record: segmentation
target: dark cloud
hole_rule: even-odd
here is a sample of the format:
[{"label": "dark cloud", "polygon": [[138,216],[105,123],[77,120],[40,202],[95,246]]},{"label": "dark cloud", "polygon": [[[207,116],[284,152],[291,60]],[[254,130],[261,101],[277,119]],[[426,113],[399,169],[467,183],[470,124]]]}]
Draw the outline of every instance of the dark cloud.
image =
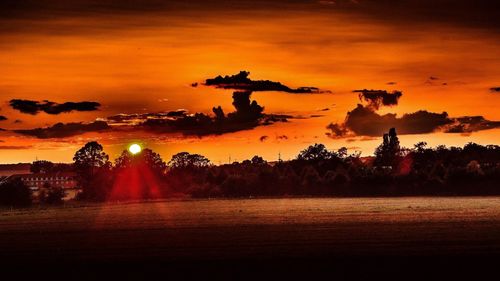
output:
[{"label": "dark cloud", "polygon": [[250,101],[251,92],[247,91],[241,92],[233,92],[233,105],[237,111],[228,114],[228,118],[234,120],[238,122],[251,122],[259,119],[262,115],[264,108],[258,104],[255,100]]},{"label": "dark cloud", "polygon": [[61,36],[67,35],[72,36],[76,34],[106,34],[139,28],[164,26],[165,22],[170,26],[203,20],[221,20],[220,14],[224,14],[224,20],[229,20],[240,17],[242,12],[243,14],[275,11],[277,15],[286,16],[286,11],[301,11],[305,8],[317,8],[317,4],[312,1],[308,2],[293,0],[278,0],[274,1],[258,0],[239,0],[235,1],[219,0],[121,0],[72,0],[68,1],[54,0],[1,0],[0,5],[0,33],[13,34],[26,33],[47,34]]},{"label": "dark cloud", "polygon": [[288,140],[289,139],[287,135],[279,135],[281,136],[277,136],[276,139],[279,140]]},{"label": "dark cloud", "polygon": [[500,92],[500,87],[494,87],[490,88],[490,91],[495,92]]},{"label": "dark cloud", "polygon": [[[403,24],[409,25],[435,23],[444,24],[454,26],[482,28],[499,31],[500,29],[500,18],[497,13],[500,9],[500,2],[488,0],[386,0],[382,1],[378,0],[359,0],[354,2],[349,1],[334,1],[345,4],[342,6],[345,10],[356,14],[360,16],[372,18],[390,24],[400,25]],[[337,8],[333,5],[332,8]]]},{"label": "dark cloud", "polygon": [[42,139],[57,138],[62,138],[69,137],[82,134],[89,132],[98,132],[110,129],[110,126],[106,122],[102,121],[95,121],[95,122],[84,124],[86,123],[58,123],[50,127],[30,129],[24,130],[14,130],[14,132],[20,134],[34,137]]},{"label": "dark cloud", "polygon": [[39,101],[16,99],[12,99],[9,103],[12,108],[17,110],[23,113],[28,114],[36,115],[40,112],[46,112],[44,113],[55,115],[63,113],[68,113],[74,111],[94,111],[99,109],[100,104],[96,102],[85,101],[81,102],[66,102],[61,104],[45,100],[41,102]]},{"label": "dark cloud", "polygon": [[327,128],[330,132],[327,132],[326,134],[331,137],[343,137],[348,136],[349,132],[348,128],[343,124],[332,123],[328,125]]},{"label": "dark cloud", "polygon": [[388,82],[385,84],[390,85],[396,85],[397,83],[398,82],[390,81],[392,82]]},{"label": "dark cloud", "polygon": [[126,128],[139,129],[160,133],[181,133],[187,135],[195,135],[200,136],[211,135],[215,135],[252,129],[258,126],[270,125],[277,122],[286,122],[293,116],[270,114],[264,114],[264,108],[255,101],[250,99],[252,93],[248,91],[238,91],[233,93],[233,104],[235,111],[226,114],[220,105],[212,108],[213,115],[209,115],[204,113],[197,113],[191,114],[184,110],[180,110],[163,113],[129,114],[121,114],[114,116],[108,117],[105,121],[112,125],[121,125]]},{"label": "dark cloud", "polygon": [[68,1],[54,0],[2,0],[0,3],[0,16],[11,19],[14,18],[62,18],[71,16],[76,17],[84,17],[123,14],[128,16],[133,15],[167,13],[171,15],[187,12],[194,13],[203,11],[215,13],[217,11],[246,11],[269,10],[278,10],[282,11],[303,8],[307,6],[314,7],[315,2],[307,3],[303,1],[289,0],[279,0],[270,2],[265,0],[240,0],[236,1],[216,0],[192,0],[188,1],[182,0],[75,0]]},{"label": "dark cloud", "polygon": [[468,116],[466,117],[462,117],[456,118],[454,123],[446,128],[445,127],[445,132],[450,133],[470,133],[478,131],[492,129],[496,128],[500,128],[500,121],[491,121],[487,120],[482,116]]},{"label": "dark cloud", "polygon": [[367,136],[381,136],[385,132],[391,128],[396,128],[400,134],[422,134],[431,133],[437,131],[443,131],[449,133],[469,133],[477,131],[491,129],[500,127],[500,122],[496,121],[490,121],[481,116],[452,118],[445,112],[441,113],[435,113],[422,110],[413,113],[405,114],[401,117],[397,117],[396,114],[389,114],[381,115],[375,112],[372,108],[363,106],[359,104],[356,108],[348,113],[344,123],[340,124],[329,124],[327,127],[328,130],[327,135],[333,138],[340,137]]},{"label": "dark cloud", "polygon": [[352,92],[359,93],[359,100],[368,102],[368,105],[375,110],[379,109],[381,105],[386,106],[393,106],[398,104],[398,102],[402,95],[402,91],[397,91],[389,92],[385,90],[369,90],[365,89],[361,90],[356,90]]},{"label": "dark cloud", "polygon": [[[240,0],[236,1],[218,0],[163,0],[74,0],[70,1],[52,0],[1,0],[0,5],[0,32],[6,33],[23,31],[28,32],[55,32],[59,34],[74,34],[79,31],[122,30],[123,28],[154,24],[154,15],[161,15],[165,18],[174,18],[179,17],[199,19],[204,16],[212,16],[217,17],[223,14],[225,18],[243,12],[248,13],[264,11],[277,17],[285,17],[290,15],[289,11],[325,15],[334,17],[339,13],[346,13],[355,18],[370,19],[400,27],[403,24],[411,26],[421,24],[444,24],[453,26],[483,28],[496,31],[500,31],[500,20],[498,14],[500,2],[492,0],[357,0],[314,1],[284,0],[267,1],[263,0]],[[129,21],[123,20],[119,24],[113,23],[97,23],[87,24],[71,22],[65,26],[57,19],[64,19],[98,17],[107,19],[122,15],[128,18],[132,16],[146,16],[140,21]],[[55,24],[48,26],[44,23],[54,19]]]},{"label": "dark cloud", "polygon": [[260,143],[261,142],[265,142],[269,137],[266,135],[262,136],[259,138]]},{"label": "dark cloud", "polygon": [[0,121],[4,121],[9,119],[8,118],[2,115],[0,115]]},{"label": "dark cloud", "polygon": [[446,112],[440,113],[434,113],[423,110],[408,114],[403,115],[401,118],[397,118],[396,114],[390,114],[380,115],[373,111],[372,109],[358,105],[355,109],[348,113],[346,118],[345,125],[357,135],[379,136],[389,129],[393,127],[397,128],[400,134],[418,134],[431,133],[439,127],[452,123],[452,120],[448,118],[448,114]]},{"label": "dark cloud", "polygon": [[231,89],[247,91],[276,91],[290,93],[300,94],[321,93],[325,93],[319,89],[315,87],[307,87],[291,88],[278,82],[267,80],[252,80],[248,77],[251,72],[244,71],[240,71],[239,73],[234,75],[218,76],[214,78],[210,79],[206,79],[205,84],[207,86],[213,86],[217,88],[227,89]]}]

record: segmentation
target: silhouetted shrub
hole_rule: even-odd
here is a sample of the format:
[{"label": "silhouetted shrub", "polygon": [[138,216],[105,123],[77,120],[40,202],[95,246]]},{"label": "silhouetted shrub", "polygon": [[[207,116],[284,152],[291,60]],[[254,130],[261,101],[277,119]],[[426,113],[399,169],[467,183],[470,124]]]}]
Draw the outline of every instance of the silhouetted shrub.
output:
[{"label": "silhouetted shrub", "polygon": [[15,178],[14,180],[8,181],[0,186],[0,205],[6,206],[17,207],[25,207],[31,205],[32,201],[32,192],[19,178]]}]

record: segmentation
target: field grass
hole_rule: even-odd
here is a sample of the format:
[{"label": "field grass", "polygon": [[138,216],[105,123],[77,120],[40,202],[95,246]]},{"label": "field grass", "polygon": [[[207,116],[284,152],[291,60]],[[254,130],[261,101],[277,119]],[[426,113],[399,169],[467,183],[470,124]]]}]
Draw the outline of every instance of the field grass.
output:
[{"label": "field grass", "polygon": [[275,199],[223,200],[199,200],[140,202],[105,204],[73,204],[62,207],[7,210],[0,211],[0,256],[11,261],[61,261],[73,263],[96,262],[170,262],[251,260],[293,258],[311,260],[349,257],[353,258],[441,256],[500,256],[500,197],[475,197],[471,198],[365,198],[343,199]]}]

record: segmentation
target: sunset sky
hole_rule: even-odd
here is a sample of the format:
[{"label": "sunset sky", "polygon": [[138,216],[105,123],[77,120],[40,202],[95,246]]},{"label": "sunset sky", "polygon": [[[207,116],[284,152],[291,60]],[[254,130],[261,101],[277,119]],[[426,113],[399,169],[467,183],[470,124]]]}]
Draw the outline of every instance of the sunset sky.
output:
[{"label": "sunset sky", "polygon": [[[500,145],[500,4],[485,0],[404,0],[400,1],[378,0],[311,1],[303,0],[252,1],[198,0],[191,1],[45,0],[9,0],[0,2],[0,163],[32,162],[35,158],[70,163],[76,150],[89,141],[96,140],[102,144],[112,160],[133,141],[159,152],[167,160],[174,154],[181,151],[204,154],[215,164],[247,159],[257,154],[269,161],[292,158],[302,149],[315,142],[323,143],[330,149],[344,147],[370,155],[381,141],[381,133],[395,125],[403,146],[412,147],[416,142],[425,141],[432,145],[461,146],[469,142]],[[208,85],[207,80],[248,70],[250,83],[218,84]],[[250,101],[257,101],[255,107],[242,98],[233,105],[233,91],[252,91]],[[221,106],[225,114],[220,124],[211,108]],[[210,122],[192,121],[196,112]],[[266,86],[278,84],[259,80],[279,82],[283,89]],[[393,99],[391,103],[379,102],[387,95]],[[251,110],[264,106],[262,115]],[[402,95],[396,98],[393,91],[401,91]]]}]

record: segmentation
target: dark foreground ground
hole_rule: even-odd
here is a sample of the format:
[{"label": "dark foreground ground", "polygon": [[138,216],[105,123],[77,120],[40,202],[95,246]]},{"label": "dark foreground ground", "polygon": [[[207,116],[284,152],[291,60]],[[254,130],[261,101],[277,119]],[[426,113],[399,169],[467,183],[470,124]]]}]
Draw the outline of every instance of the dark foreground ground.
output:
[{"label": "dark foreground ground", "polygon": [[296,279],[311,280],[368,279],[379,278],[403,280],[445,280],[460,279],[481,280],[491,276],[500,276],[500,197],[482,198],[471,198],[281,199],[173,201],[88,205],[69,205],[59,208],[40,208],[0,211],[0,245],[1,273],[19,277],[27,277],[59,279],[119,280],[214,279],[272,279],[279,280]]}]

